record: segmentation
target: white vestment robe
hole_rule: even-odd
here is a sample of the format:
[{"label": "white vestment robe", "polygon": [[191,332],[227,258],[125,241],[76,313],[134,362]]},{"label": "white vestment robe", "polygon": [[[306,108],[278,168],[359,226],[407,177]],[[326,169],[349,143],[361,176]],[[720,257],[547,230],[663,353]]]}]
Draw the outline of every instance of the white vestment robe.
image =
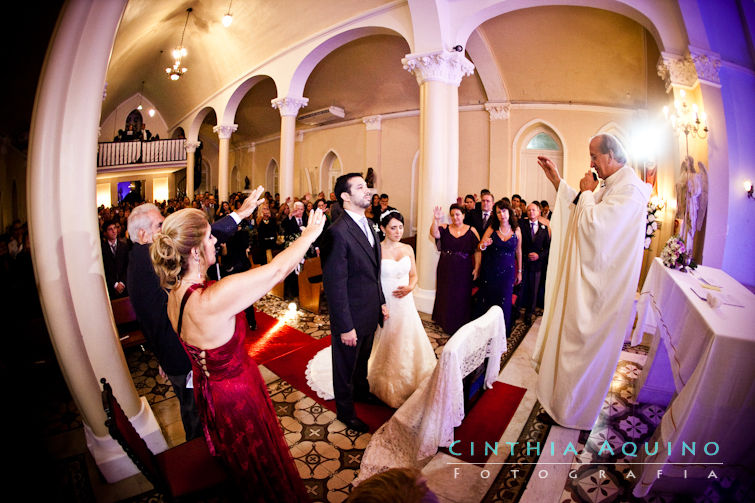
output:
[{"label": "white vestment robe", "polygon": [[606,179],[604,188],[595,193],[588,191],[582,193],[577,204],[572,203],[578,192],[561,180],[551,223],[552,235],[546,284],[544,312],[533,357],[533,363],[538,373],[537,396],[543,407],[558,424],[570,428],[590,430],[598,416],[616,368],[631,315],[641,267],[646,224],[646,208],[651,189],[649,185],[641,181],[630,167],[624,166]]}]

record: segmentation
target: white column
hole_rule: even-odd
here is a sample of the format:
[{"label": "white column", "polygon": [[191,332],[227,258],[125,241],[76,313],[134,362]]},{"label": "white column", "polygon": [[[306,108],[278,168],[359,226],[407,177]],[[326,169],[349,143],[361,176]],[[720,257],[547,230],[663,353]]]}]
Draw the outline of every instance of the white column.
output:
[{"label": "white column", "polygon": [[184,145],[187,154],[186,177],[186,193],[190,200],[190,202],[193,201],[195,180],[194,178],[195,164],[195,154],[196,150],[202,143],[198,141],[192,141],[186,140]]},{"label": "white column", "polygon": [[[107,378],[124,410],[153,451],[159,452],[167,447],[154,415],[146,402],[139,398],[128,370],[115,328],[105,283],[96,213],[96,157],[80,153],[96,151],[98,120],[106,71],[116,29],[126,4],[125,0],[102,2],[91,0],[72,0],[65,5],[44,64],[34,109],[28,159],[29,223],[35,274],[47,327],[63,374],[77,407],[82,415],[87,445],[103,475],[111,482],[136,473],[137,469],[107,432],[100,394],[99,377]],[[76,129],[62,128],[55,125],[76,123]]]},{"label": "white column", "polygon": [[279,110],[281,117],[280,152],[279,180],[280,190],[280,199],[283,203],[287,197],[293,198],[294,194],[294,149],[296,138],[296,117],[300,108],[308,104],[308,98],[298,97],[286,97],[274,99],[271,103],[273,107]]},{"label": "white column", "polygon": [[221,125],[213,127],[213,132],[217,133],[219,138],[218,184],[218,206],[223,201],[227,201],[229,193],[229,154],[230,140],[232,133],[239,129],[237,124]]},{"label": "white column", "polygon": [[510,143],[509,138],[509,125],[510,103],[506,102],[489,102],[484,105],[489,114],[489,175],[487,183],[481,185],[487,187],[500,199],[500,195],[512,193],[511,178],[508,174],[514,168],[506,169],[506,164],[510,158],[508,147]]},{"label": "white column", "polygon": [[415,292],[415,301],[419,310],[428,313],[432,312],[435,294],[438,253],[434,242],[429,236],[429,229],[432,222],[434,206],[448,207],[456,199],[458,190],[458,87],[463,77],[473,73],[474,67],[461,53],[441,51],[422,55],[408,55],[402,61],[404,68],[414,73],[420,86],[420,146],[418,200],[417,253],[418,286]]}]

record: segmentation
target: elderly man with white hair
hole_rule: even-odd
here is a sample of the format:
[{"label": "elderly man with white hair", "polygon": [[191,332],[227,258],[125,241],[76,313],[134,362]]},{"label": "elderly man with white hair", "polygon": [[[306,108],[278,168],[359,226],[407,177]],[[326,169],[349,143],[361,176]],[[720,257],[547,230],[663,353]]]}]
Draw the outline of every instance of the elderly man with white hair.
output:
[{"label": "elderly man with white hair", "polygon": [[[186,387],[191,367],[189,359],[169,320],[167,313],[167,293],[161,288],[148,251],[155,234],[159,234],[164,218],[155,204],[147,203],[136,207],[130,214],[127,226],[129,235],[134,244],[130,253],[126,280],[131,304],[147,341],[148,346],[156,356],[161,367],[167,375],[179,400],[181,416],[187,441],[203,434],[194,399],[193,390]],[[236,231],[238,223],[245,218],[249,218],[254,208],[252,199],[248,197],[240,209],[212,224],[212,232],[219,242],[228,240]]]},{"label": "elderly man with white hair", "polygon": [[580,181],[579,192],[566,184],[560,177],[553,162],[541,155],[538,162],[558,192],[555,204],[545,297],[544,313],[533,358],[538,374],[537,397],[549,416],[541,419],[569,428],[590,430],[598,416],[617,364],[632,313],[632,306],[640,274],[645,230],[646,207],[651,187],[639,179],[632,168],[626,165],[626,153],[616,137],[600,133],[589,142],[590,166],[605,183],[601,189],[594,193],[600,182],[589,169]]}]

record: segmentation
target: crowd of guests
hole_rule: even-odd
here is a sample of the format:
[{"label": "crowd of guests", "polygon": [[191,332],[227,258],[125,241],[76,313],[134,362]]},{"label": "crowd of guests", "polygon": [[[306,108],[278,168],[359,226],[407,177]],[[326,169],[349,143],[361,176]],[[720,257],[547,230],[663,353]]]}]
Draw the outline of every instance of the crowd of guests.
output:
[{"label": "crowd of guests", "polygon": [[497,200],[489,190],[483,189],[479,195],[468,194],[449,207],[448,223],[444,223],[443,208],[435,207],[430,233],[440,252],[437,270],[436,294],[432,320],[439,323],[446,333],[451,334],[472,319],[480,316],[494,305],[501,306],[509,334],[515,320],[523,314],[525,323],[531,323],[538,307],[542,307],[544,287],[550,243],[550,209],[547,201],[534,201],[528,204],[519,194]]},{"label": "crowd of guests", "polygon": [[146,128],[146,124],[142,123],[137,130],[133,123],[128,123],[125,129],[119,129],[117,135],[113,137],[113,142],[136,141],[156,141],[160,139],[158,135],[154,135]]},{"label": "crowd of guests", "polygon": [[[279,430],[273,436],[271,427],[277,424],[262,379],[243,351],[243,335],[255,328],[253,303],[283,279],[287,296],[295,297],[296,267],[304,258],[319,256],[323,231],[346,211],[333,193],[302,196],[284,200],[260,188],[250,194],[233,193],[226,202],[207,192],[154,204],[134,205],[126,202],[112,208],[99,208],[98,215],[102,231],[102,255],[110,298],[132,295],[134,308],[150,343],[176,390],[187,438],[204,435],[212,450],[224,457],[248,492],[265,485],[262,472],[278,487],[287,480],[292,491],[285,497],[300,498],[302,489]],[[430,232],[441,253],[437,271],[437,292],[433,317],[449,335],[494,305],[502,307],[509,331],[520,308],[528,319],[534,314],[547,257],[550,236],[549,221],[541,213],[547,202],[526,203],[517,195],[497,201],[487,189],[479,196],[469,195],[450,206],[447,223],[443,209],[436,206]],[[380,231],[383,253],[398,265],[410,266],[410,294],[414,252],[404,254],[412,260],[405,262],[392,251],[402,250],[403,221],[386,194],[374,194],[363,213]],[[258,465],[256,456],[235,451],[239,447],[227,439],[242,433],[255,437],[267,430],[265,450],[272,458]],[[237,407],[242,396],[248,413],[240,424],[238,415],[229,416],[228,423],[221,411],[227,407]],[[242,373],[224,376],[228,365],[244,369]],[[394,306],[393,319],[409,320]],[[185,386],[187,378],[194,381],[195,393]],[[161,347],[160,339],[181,343]],[[251,262],[272,267],[252,269]],[[235,386],[232,390],[220,382]]]}]

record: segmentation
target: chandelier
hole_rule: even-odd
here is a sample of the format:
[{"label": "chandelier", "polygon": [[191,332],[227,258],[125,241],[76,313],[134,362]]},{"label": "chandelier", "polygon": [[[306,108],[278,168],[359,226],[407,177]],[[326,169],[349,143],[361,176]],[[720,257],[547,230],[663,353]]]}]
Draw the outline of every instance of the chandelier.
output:
[{"label": "chandelier", "polygon": [[183,44],[184,37],[190,14],[193,9],[191,8],[186,8],[187,15],[180,42],[178,46],[171,52],[174,60],[172,67],[165,68],[165,70],[171,80],[178,80],[188,69],[182,65],[182,59],[187,55],[187,51]]},{"label": "chandelier", "polygon": [[689,134],[699,139],[706,139],[708,134],[707,116],[705,112],[699,112],[697,104],[688,105],[685,99],[686,95],[685,91],[681,88],[680,93],[681,100],[676,100],[674,104],[675,112],[669,115],[669,106],[663,106],[663,112],[665,117],[670,123],[673,131],[676,135],[683,133],[685,136],[687,154],[689,154],[688,145]]}]

